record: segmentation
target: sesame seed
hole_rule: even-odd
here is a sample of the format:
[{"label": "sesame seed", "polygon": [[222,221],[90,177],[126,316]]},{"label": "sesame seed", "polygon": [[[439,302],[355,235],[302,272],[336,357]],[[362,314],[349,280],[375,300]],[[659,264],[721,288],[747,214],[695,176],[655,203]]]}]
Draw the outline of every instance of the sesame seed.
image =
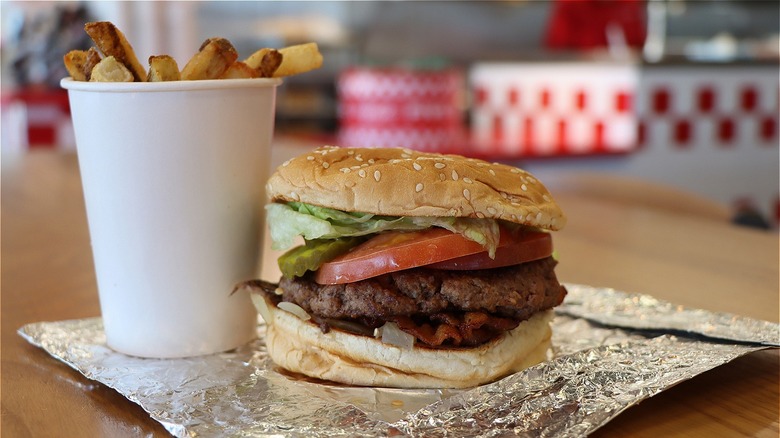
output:
[{"label": "sesame seed", "polygon": [[508,199],[509,195],[505,192],[500,192],[501,197],[505,199]]},{"label": "sesame seed", "polygon": [[536,220],[537,222],[541,222],[543,216],[541,212],[538,212],[536,216]]},{"label": "sesame seed", "polygon": [[476,215],[478,218],[485,218],[485,217],[484,213],[480,212],[477,212]]},{"label": "sesame seed", "polygon": [[463,180],[464,182],[469,184],[473,183],[473,180],[467,177],[464,177]]},{"label": "sesame seed", "polygon": [[439,176],[439,177],[441,181],[445,181],[446,177],[444,173],[440,173]]},{"label": "sesame seed", "polygon": [[294,191],[290,193],[291,198],[297,201],[300,199],[299,195],[295,192]]},{"label": "sesame seed", "polygon": [[351,150],[347,152],[349,156],[350,155],[354,155],[355,152]]},{"label": "sesame seed", "polygon": [[323,168],[328,169],[330,167],[330,163],[326,162],[323,162],[322,165]]},{"label": "sesame seed", "polygon": [[349,168],[343,167],[345,168],[340,168],[340,171],[343,173],[349,173],[351,170]]},{"label": "sesame seed", "polygon": [[453,180],[456,181],[458,180],[458,173],[454,170],[453,170],[451,175]]},{"label": "sesame seed", "polygon": [[362,162],[363,160],[362,156],[360,155],[362,154],[359,154],[355,156],[355,159],[358,161]]},{"label": "sesame seed", "polygon": [[316,158],[313,156],[307,156],[307,160],[310,161],[312,161]]},{"label": "sesame seed", "polygon": [[350,168],[354,170],[360,169],[361,166],[355,165],[350,167]]},{"label": "sesame seed", "polygon": [[400,157],[407,159],[412,157],[409,154],[405,153],[404,153],[400,155],[402,156]]},{"label": "sesame seed", "polygon": [[444,168],[446,165],[443,163],[438,162],[434,164],[435,168],[440,169]]},{"label": "sesame seed", "polygon": [[420,192],[422,191],[424,187],[422,183],[417,183],[415,187],[415,191],[419,193]]},{"label": "sesame seed", "polygon": [[496,174],[494,170],[493,169],[489,169],[489,173],[493,176],[496,176]]},{"label": "sesame seed", "polygon": [[470,200],[470,195],[471,197],[470,191],[468,189],[464,189],[463,191],[463,195],[465,199]]},{"label": "sesame seed", "polygon": [[358,175],[362,178],[364,178],[366,177],[366,173],[365,170],[362,169],[358,171]]},{"label": "sesame seed", "polygon": [[376,161],[372,158],[373,159],[369,159],[368,162],[370,164],[374,164],[375,162]]},{"label": "sesame seed", "polygon": [[415,162],[414,164],[413,162],[413,166],[415,170],[420,171],[422,168],[423,167],[419,164]]},{"label": "sesame seed", "polygon": [[397,159],[390,160],[390,163],[393,164],[397,164],[401,162],[403,160],[398,159]]},{"label": "sesame seed", "polygon": [[496,213],[496,209],[492,207],[488,207],[487,210],[489,214],[494,215]]},{"label": "sesame seed", "polygon": [[374,179],[378,182],[380,181],[381,175],[380,171],[378,170],[377,169],[374,173]]},{"label": "sesame seed", "polygon": [[281,165],[284,167],[286,167],[291,163],[292,159],[290,159],[286,161]]},{"label": "sesame seed", "polygon": [[517,220],[517,216],[516,214],[512,214],[510,215],[511,219],[516,221]]},{"label": "sesame seed", "polygon": [[543,200],[547,202],[550,202],[550,197],[546,194],[542,196]]},{"label": "sesame seed", "polygon": [[522,183],[521,188],[523,191],[527,191],[527,187],[524,183],[523,185]]},{"label": "sesame seed", "polygon": [[514,168],[513,167],[510,171],[515,174],[520,173],[520,169]]}]

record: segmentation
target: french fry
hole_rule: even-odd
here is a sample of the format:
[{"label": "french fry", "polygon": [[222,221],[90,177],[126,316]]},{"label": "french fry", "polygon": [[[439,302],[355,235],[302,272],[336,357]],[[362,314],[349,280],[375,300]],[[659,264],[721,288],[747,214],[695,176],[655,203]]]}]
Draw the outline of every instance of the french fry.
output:
[{"label": "french fry", "polygon": [[87,81],[87,79],[84,68],[87,61],[87,51],[79,50],[72,50],[64,55],[63,60],[66,69],[71,77],[72,78],[77,81]]},{"label": "french fry", "polygon": [[322,67],[323,58],[316,43],[308,43],[299,45],[289,46],[278,50],[283,56],[281,64],[273,74],[273,77],[283,77],[302,73]]},{"label": "french fry", "polygon": [[255,69],[259,72],[259,77],[264,77],[266,78],[271,77],[281,64],[284,56],[278,50],[270,48],[263,48],[256,51],[245,60],[246,64]]},{"label": "french fry", "polygon": [[256,78],[260,77],[259,71],[250,67],[244,62],[237,61],[232,64],[220,78],[221,79],[241,79]]},{"label": "french fry", "polygon": [[193,80],[216,79],[220,78],[237,59],[238,55],[234,47],[227,39],[221,38],[209,38],[201,46],[198,52],[189,61],[182,70],[181,75],[181,80]]},{"label": "french fry", "polygon": [[128,74],[131,81],[150,82],[189,80],[254,78],[283,77],[302,73],[322,67],[323,58],[315,42],[290,46],[281,49],[265,48],[259,49],[243,61],[237,61],[238,55],[233,45],[225,38],[208,38],[180,72],[176,60],[168,55],[149,56],[149,69],[145,70],[138,60],[135,52],[123,33],[113,23],[106,21],[85,23],[84,29],[96,44],[87,51],[73,50],[63,56],[63,61],[70,76],[77,81],[115,82],[128,80]]},{"label": "french fry", "polygon": [[103,21],[101,22],[90,22],[85,25],[85,30],[95,43],[105,57],[114,57],[116,61],[120,62],[129,70],[136,81],[146,81],[146,72],[144,68],[138,60],[134,50],[125,37],[123,33],[110,22]]},{"label": "french fry", "polygon": [[282,63],[283,61],[283,57],[282,53],[274,49],[271,49],[264,55],[260,66],[258,69],[261,77],[272,77]]},{"label": "french fry", "polygon": [[181,76],[176,60],[168,55],[149,56],[149,71],[147,77],[147,82],[179,81]]},{"label": "french fry", "polygon": [[102,59],[101,55],[95,47],[91,47],[87,52],[86,62],[83,68],[84,73],[88,82],[91,79],[92,71],[94,68]]},{"label": "french fry", "polygon": [[264,56],[270,51],[275,49],[267,48],[261,48],[256,51],[251,55],[244,60],[243,62],[249,66],[250,68],[257,69],[259,68],[262,62]]},{"label": "french fry", "polygon": [[93,82],[134,82],[134,76],[130,70],[122,63],[112,56],[109,56],[104,58],[92,69],[90,81]]}]

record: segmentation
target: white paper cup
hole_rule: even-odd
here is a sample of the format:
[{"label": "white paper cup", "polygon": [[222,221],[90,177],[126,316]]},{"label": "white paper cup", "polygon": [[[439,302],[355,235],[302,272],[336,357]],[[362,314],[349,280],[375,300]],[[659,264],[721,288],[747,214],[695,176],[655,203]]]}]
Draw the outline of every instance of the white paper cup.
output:
[{"label": "white paper cup", "polygon": [[265,183],[267,178],[274,121],[277,79],[250,79],[140,83],[89,83],[64,79],[60,85],[68,90],[86,206],[102,314],[108,346],[120,352],[141,357],[185,357],[231,350],[256,337],[256,312],[246,291],[232,294],[234,283],[256,277],[261,238]]}]

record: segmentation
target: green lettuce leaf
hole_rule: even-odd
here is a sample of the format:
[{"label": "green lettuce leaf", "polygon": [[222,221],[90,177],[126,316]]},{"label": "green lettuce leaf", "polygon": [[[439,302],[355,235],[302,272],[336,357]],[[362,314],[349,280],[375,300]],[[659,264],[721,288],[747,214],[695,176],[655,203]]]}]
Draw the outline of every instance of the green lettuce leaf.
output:
[{"label": "green lettuce leaf", "polygon": [[272,203],[266,206],[267,216],[272,242],[272,248],[276,250],[284,250],[289,248],[295,243],[295,239],[300,236],[307,241],[318,239],[335,239],[345,237],[363,236],[388,230],[405,230],[409,231],[425,229],[434,226],[440,227],[459,234],[484,246],[493,258],[499,241],[499,229],[497,221],[490,219],[440,217],[406,217],[384,216],[362,213],[347,212],[298,202],[291,202],[286,204]]}]

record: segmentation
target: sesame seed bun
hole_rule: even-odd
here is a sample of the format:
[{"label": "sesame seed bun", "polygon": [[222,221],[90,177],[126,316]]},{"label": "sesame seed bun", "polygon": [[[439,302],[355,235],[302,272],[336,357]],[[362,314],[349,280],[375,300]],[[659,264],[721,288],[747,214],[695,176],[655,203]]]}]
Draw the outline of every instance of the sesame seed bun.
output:
[{"label": "sesame seed bun", "polygon": [[272,201],[286,202],[295,201],[342,210],[394,216],[422,216],[492,218],[550,230],[558,230],[564,227],[566,218],[544,185],[526,171],[507,165],[454,155],[447,155],[392,148],[344,148],[326,146],[287,161],[268,180],[266,190]]}]

